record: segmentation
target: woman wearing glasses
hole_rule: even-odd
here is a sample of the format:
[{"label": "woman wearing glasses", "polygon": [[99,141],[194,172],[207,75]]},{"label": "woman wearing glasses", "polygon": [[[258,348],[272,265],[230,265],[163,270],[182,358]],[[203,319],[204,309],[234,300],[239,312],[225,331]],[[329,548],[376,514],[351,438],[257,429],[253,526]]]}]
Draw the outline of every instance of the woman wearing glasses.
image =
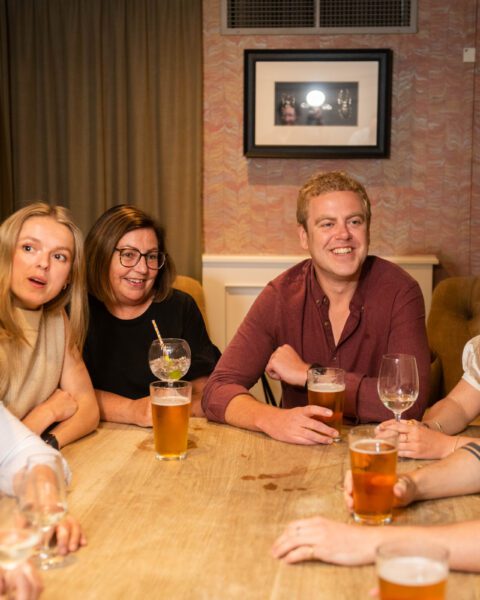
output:
[{"label": "woman wearing glasses", "polygon": [[185,378],[193,381],[192,416],[202,416],[200,400],[204,385],[219,356],[218,350],[210,341],[200,311],[192,298],[187,294],[171,288],[175,277],[175,269],[172,259],[166,252],[163,230],[156,222],[137,207],[120,204],[106,211],[93,226],[86,239],[86,255],[90,313],[90,322],[84,352],[84,358],[92,379],[103,420],[147,426],[152,426],[148,384],[154,379],[149,367],[148,350],[156,335],[152,325],[154,319],[162,336],[182,338],[188,341],[192,354],[191,366]]}]

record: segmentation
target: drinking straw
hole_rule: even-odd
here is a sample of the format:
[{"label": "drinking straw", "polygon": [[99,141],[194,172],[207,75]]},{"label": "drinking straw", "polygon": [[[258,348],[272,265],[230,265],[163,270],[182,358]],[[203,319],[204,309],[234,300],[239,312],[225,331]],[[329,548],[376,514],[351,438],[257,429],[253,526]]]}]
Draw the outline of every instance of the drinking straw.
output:
[{"label": "drinking straw", "polygon": [[158,327],[155,320],[152,320],[152,323],[159,341],[162,351],[166,350],[165,349],[164,343],[159,331]]}]

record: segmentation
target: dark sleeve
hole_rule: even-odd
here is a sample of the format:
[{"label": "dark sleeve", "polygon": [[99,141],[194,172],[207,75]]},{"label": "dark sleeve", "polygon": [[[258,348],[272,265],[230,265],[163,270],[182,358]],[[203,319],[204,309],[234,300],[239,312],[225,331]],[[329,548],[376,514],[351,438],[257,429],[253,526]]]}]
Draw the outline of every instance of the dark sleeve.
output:
[{"label": "dark sleeve", "polygon": [[190,368],[185,378],[188,380],[193,380],[203,376],[208,376],[213,370],[220,356],[220,352],[216,346],[212,343],[208,335],[204,321],[200,311],[194,300],[187,294],[185,294],[187,298],[185,303],[184,310],[182,327],[183,331],[181,337],[187,340],[190,346],[192,357]]},{"label": "dark sleeve", "polygon": [[[412,282],[400,289],[395,298],[388,333],[388,340],[387,353],[401,353],[415,355],[419,376],[419,395],[416,402],[409,410],[402,414],[402,418],[421,420],[423,414],[427,407],[429,391],[430,365],[430,355],[425,324],[425,311],[423,295],[419,286],[416,282]],[[361,422],[375,422],[387,420],[392,418],[392,413],[379,402],[377,388],[377,377],[369,377],[356,373],[348,373],[346,377],[347,399],[346,406],[347,412],[357,416]]]},{"label": "dark sleeve", "polygon": [[276,346],[275,328],[277,307],[275,290],[269,284],[257,298],[241,324],[235,335],[229,343],[205,387],[202,402],[203,409],[208,419],[220,422],[225,422],[225,411],[230,401],[236,396],[242,394],[249,394],[249,390],[258,380],[264,371],[270,357]]}]

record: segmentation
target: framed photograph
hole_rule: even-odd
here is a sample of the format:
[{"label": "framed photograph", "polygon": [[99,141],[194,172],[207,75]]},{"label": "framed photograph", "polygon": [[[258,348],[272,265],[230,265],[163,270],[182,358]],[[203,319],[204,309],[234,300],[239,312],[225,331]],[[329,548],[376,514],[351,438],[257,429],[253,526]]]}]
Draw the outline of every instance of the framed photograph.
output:
[{"label": "framed photograph", "polygon": [[359,49],[350,50],[245,50],[244,123],[244,152],[247,157],[298,158],[376,158],[389,157],[391,105],[392,51],[388,49]]}]

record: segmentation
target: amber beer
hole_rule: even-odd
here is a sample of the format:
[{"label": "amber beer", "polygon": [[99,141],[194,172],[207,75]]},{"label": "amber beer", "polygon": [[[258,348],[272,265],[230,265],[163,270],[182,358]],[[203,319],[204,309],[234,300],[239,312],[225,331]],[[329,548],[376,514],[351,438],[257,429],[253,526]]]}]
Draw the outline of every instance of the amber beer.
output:
[{"label": "amber beer", "polygon": [[391,521],[394,496],[393,489],[396,480],[397,446],[398,432],[382,432],[386,439],[376,437],[376,426],[362,426],[353,428],[349,434],[349,442],[350,458],[353,482],[354,520],[358,522],[370,524],[383,524]]},{"label": "amber beer", "polygon": [[339,436],[333,439],[340,442],[341,435],[345,394],[344,371],[341,369],[332,368],[314,367],[308,370],[308,404],[320,406],[331,409],[333,413],[331,417],[314,417],[316,418],[339,432]]},{"label": "amber beer", "polygon": [[151,387],[152,419],[156,457],[160,460],[176,460],[185,458],[187,452],[188,430],[191,396],[191,382],[176,381],[174,382],[154,382]]},{"label": "amber beer", "polygon": [[378,548],[376,561],[380,595],[381,600],[444,600],[446,593],[446,588],[448,573],[448,553],[445,549],[438,546],[413,540],[382,545]]}]

